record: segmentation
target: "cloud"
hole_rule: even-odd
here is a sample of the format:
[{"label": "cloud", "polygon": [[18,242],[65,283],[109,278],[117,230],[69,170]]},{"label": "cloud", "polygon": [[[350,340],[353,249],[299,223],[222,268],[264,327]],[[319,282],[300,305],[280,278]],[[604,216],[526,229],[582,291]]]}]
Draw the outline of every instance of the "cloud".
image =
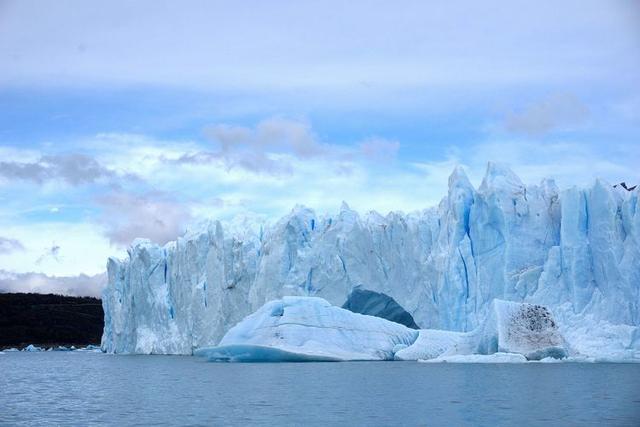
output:
[{"label": "cloud", "polygon": [[401,144],[397,141],[391,141],[380,138],[372,138],[360,143],[360,150],[365,157],[377,161],[387,161],[395,159]]},{"label": "cloud", "polygon": [[41,264],[48,261],[48,260],[52,260],[58,263],[62,262],[61,261],[60,253],[61,247],[55,243],[50,247],[48,247],[40,257],[36,260],[36,264]]},{"label": "cloud", "polygon": [[186,153],[174,159],[168,159],[163,156],[161,157],[164,162],[172,164],[185,165],[198,165],[217,164],[221,167],[227,170],[235,169],[239,168],[253,173],[277,176],[286,176],[292,174],[292,167],[287,158],[273,158],[273,156],[263,151],[253,151],[249,149],[240,151],[236,151],[228,150],[224,152],[201,151]]},{"label": "cloud", "polygon": [[636,154],[633,144],[615,143],[604,145],[598,143],[590,144],[580,141],[562,141],[544,142],[524,140],[493,140],[475,144],[463,148],[451,148],[448,160],[413,164],[430,175],[439,176],[438,191],[444,195],[446,191],[446,177],[458,163],[464,166],[472,182],[479,185],[485,173],[487,162],[496,160],[508,164],[525,184],[537,184],[544,178],[554,178],[561,189],[574,185],[583,186],[590,186],[596,178],[601,178],[613,184],[621,181],[640,182],[640,176],[636,166],[640,160],[640,153]]},{"label": "cloud", "polygon": [[[16,180],[31,181],[40,184],[53,180],[61,180],[75,186],[93,183],[100,180],[112,180],[119,176],[115,171],[105,167],[92,157],[82,154],[65,154],[63,155],[45,155],[35,162],[26,162],[6,161],[0,162],[0,177],[10,180]],[[128,178],[133,178],[133,175],[127,175]]]},{"label": "cloud", "polygon": [[41,273],[12,273],[5,270],[0,270],[0,292],[21,292],[44,293],[50,293],[75,296],[87,296],[100,297],[102,290],[106,284],[107,278],[105,273],[90,276],[82,274],[75,276],[63,276],[59,277],[46,275]]},{"label": "cloud", "polygon": [[175,239],[182,234],[187,224],[192,218],[189,208],[166,193],[155,192],[138,195],[124,192],[115,192],[97,199],[98,203],[103,209],[103,213],[100,218],[100,223],[106,227],[106,235],[114,245],[129,245],[136,238],[147,238],[157,243],[162,244]]},{"label": "cloud", "polygon": [[323,142],[317,137],[309,122],[282,118],[271,118],[260,121],[255,127],[235,126],[220,124],[207,127],[204,131],[205,135],[216,147],[217,151],[197,151],[184,154],[176,158],[165,161],[175,164],[202,164],[219,163],[229,170],[238,168],[259,174],[278,176],[290,176],[294,171],[294,164],[306,161],[324,161],[333,163],[333,168],[340,173],[349,173],[350,165],[341,163],[364,160],[387,161],[395,158],[400,147],[400,143],[396,141],[389,141],[382,138],[371,138],[354,145],[342,145]]},{"label": "cloud", "polygon": [[521,111],[508,115],[505,121],[505,127],[508,131],[533,136],[540,136],[555,130],[559,130],[581,124],[586,120],[589,114],[589,109],[580,99],[573,95],[566,93],[559,93],[550,95],[543,99],[535,103],[529,105]]},{"label": "cloud", "polygon": [[[25,220],[20,215],[16,219],[2,218],[2,232],[7,236],[18,239],[25,249],[0,255],[0,269],[17,273],[37,272],[55,276],[74,276],[81,273],[92,275],[105,271],[106,260],[110,256],[126,256],[125,248],[113,247],[104,233],[104,227],[94,221],[95,215],[90,216],[74,217],[67,219],[56,216],[55,220],[49,221],[40,217],[33,219],[29,218]],[[86,207],[91,203],[92,207],[95,211],[95,201],[87,202]],[[34,195],[29,195],[27,200],[33,203]],[[0,205],[0,216],[4,213]]]},{"label": "cloud", "polygon": [[24,251],[25,249],[23,244],[19,240],[0,236],[0,255],[9,253],[17,251]]},{"label": "cloud", "polygon": [[[390,2],[354,2],[251,3],[252,14],[247,14],[246,5],[218,2],[163,3],[161,7],[151,0],[131,2],[114,1],[98,8],[81,1],[56,2],[56,7],[43,7],[39,1],[4,1],[0,21],[0,63],[4,64],[0,83],[44,82],[52,84],[137,84],[186,85],[210,88],[296,88],[313,86],[323,88],[347,88],[363,84],[408,87],[439,84],[503,85],[518,82],[584,79],[603,69],[609,77],[629,78],[629,72],[637,69],[637,2],[566,1],[561,4],[549,1],[507,4],[497,1],[463,3],[407,1],[400,8]],[[181,30],[167,35],[166,28],[177,28]]]},{"label": "cloud", "polygon": [[325,157],[335,152],[336,148],[329,145],[320,143],[307,122],[278,118],[269,118],[258,123],[255,128],[218,124],[205,128],[205,134],[220,150],[215,153],[199,153],[199,157],[208,157],[212,159],[221,159],[229,169],[240,168],[258,173],[262,173],[274,175],[290,175],[292,171],[291,161],[287,157],[304,160]]}]

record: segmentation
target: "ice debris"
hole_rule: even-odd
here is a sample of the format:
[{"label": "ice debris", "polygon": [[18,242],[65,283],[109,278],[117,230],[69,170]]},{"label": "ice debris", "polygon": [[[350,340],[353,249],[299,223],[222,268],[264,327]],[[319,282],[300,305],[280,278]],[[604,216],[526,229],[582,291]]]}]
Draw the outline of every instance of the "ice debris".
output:
[{"label": "ice debris", "polygon": [[211,361],[251,362],[302,361],[397,360],[423,360],[436,359],[449,361],[450,356],[505,354],[516,354],[522,360],[536,360],[549,357],[562,358],[569,353],[550,312],[545,307],[495,300],[491,314],[480,328],[468,333],[432,330],[414,330],[400,324],[376,317],[354,313],[331,305],[326,300],[316,297],[286,297],[270,302],[232,328],[223,338],[218,346],[203,347],[195,351],[196,355],[205,357]]}]

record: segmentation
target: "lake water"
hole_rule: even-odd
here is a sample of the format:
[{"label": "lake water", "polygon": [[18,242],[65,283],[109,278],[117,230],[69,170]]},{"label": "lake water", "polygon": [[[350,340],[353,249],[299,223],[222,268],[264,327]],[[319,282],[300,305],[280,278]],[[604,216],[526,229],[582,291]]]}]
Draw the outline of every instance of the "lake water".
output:
[{"label": "lake water", "polygon": [[495,364],[422,364],[410,362],[377,362],[270,364],[223,364],[209,363],[194,357],[162,356],[118,356],[95,353],[6,353],[0,355],[0,425],[278,425],[450,425],[506,425],[615,425],[640,426],[640,364],[593,364],[583,363],[499,365]]}]

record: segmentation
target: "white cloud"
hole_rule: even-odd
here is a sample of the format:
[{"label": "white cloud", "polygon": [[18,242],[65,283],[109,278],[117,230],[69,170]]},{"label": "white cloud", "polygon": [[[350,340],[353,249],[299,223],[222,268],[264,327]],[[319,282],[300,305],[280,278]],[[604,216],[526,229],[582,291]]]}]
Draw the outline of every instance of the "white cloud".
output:
[{"label": "white cloud", "polygon": [[[109,256],[122,256],[125,251],[111,246],[101,227],[87,219],[73,223],[51,222],[44,221],[32,222],[13,222],[3,219],[0,223],[0,227],[7,238],[19,239],[25,249],[0,255],[0,270],[17,273],[36,272],[58,276],[73,276],[82,273],[89,275],[97,274],[105,271],[106,262]],[[43,257],[43,253],[51,253],[52,246],[57,246],[56,257],[48,256]]]},{"label": "white cloud", "polygon": [[113,244],[126,247],[136,238],[147,238],[157,243],[162,244],[175,239],[183,233],[185,226],[192,220],[189,208],[167,194],[158,192],[139,195],[117,191],[97,199],[104,211],[99,220],[104,229],[107,236]]},{"label": "white cloud", "polygon": [[90,276],[85,275],[56,277],[38,273],[26,273],[18,274],[0,270],[0,292],[13,292],[50,293],[77,296],[86,296],[101,297],[102,290],[106,284],[107,280],[106,273]]},{"label": "white cloud", "polygon": [[9,253],[17,251],[21,251],[25,250],[24,246],[19,240],[0,236],[0,255]]},{"label": "white cloud", "polygon": [[170,157],[163,155],[159,156],[171,165],[223,165],[227,170],[240,169],[253,173],[277,176],[285,178],[293,174],[294,164],[315,160],[337,163],[343,163],[338,169],[347,175],[351,170],[346,163],[367,160],[386,162],[394,160],[401,145],[398,141],[388,141],[382,138],[370,138],[358,144],[346,145],[331,144],[323,141],[314,133],[310,124],[306,121],[281,118],[270,118],[259,122],[255,127],[235,126],[220,124],[210,126],[205,129],[205,133],[215,148],[215,151],[201,149]]},{"label": "white cloud", "polygon": [[511,139],[513,140],[493,140],[472,145],[461,150],[454,147],[448,160],[436,162],[414,164],[434,179],[443,196],[446,190],[446,178],[456,164],[464,166],[473,185],[479,185],[485,172],[488,161],[498,161],[509,165],[525,184],[537,184],[544,178],[553,178],[562,189],[573,185],[588,186],[598,178],[603,179],[612,184],[625,181],[631,184],[640,181],[640,174],[636,166],[640,160],[640,155],[631,144],[610,144],[604,147],[598,144],[590,144],[572,141],[538,142],[527,140]]},{"label": "white cloud", "polygon": [[[123,256],[123,247],[136,237],[146,237],[160,243],[176,238],[188,225],[206,218],[229,219],[240,214],[254,214],[264,218],[277,219],[299,202],[327,214],[335,213],[344,199],[357,211],[377,210],[383,214],[394,210],[411,211],[434,206],[446,195],[448,176],[457,164],[464,165],[474,185],[479,185],[489,160],[505,162],[527,183],[536,183],[546,175],[556,178],[560,186],[587,185],[598,175],[612,183],[625,181],[631,185],[640,182],[636,166],[640,161],[640,153],[627,145],[611,143],[605,146],[572,141],[549,141],[541,143],[517,139],[494,140],[450,148],[448,157],[426,161],[399,156],[395,161],[370,161],[371,157],[385,160],[396,155],[397,144],[392,141],[371,139],[340,146],[319,140],[311,127],[286,123],[284,144],[279,130],[260,131],[260,126],[242,129],[235,138],[226,138],[227,151],[253,149],[274,161],[289,165],[290,173],[283,175],[260,174],[245,167],[230,167],[224,160],[216,158],[190,162],[178,162],[180,158],[209,149],[222,151],[220,146],[190,141],[157,140],[139,135],[111,135],[107,139],[113,143],[105,145],[105,135],[99,136],[95,142],[85,141],[95,158],[111,169],[125,173],[135,171],[142,178],[125,189],[108,189],[107,193],[83,192],[79,187],[47,189],[45,201],[38,192],[30,193],[28,198],[15,197],[0,208],[0,226],[4,238],[19,241],[25,249],[0,254],[0,269],[21,273],[34,271],[50,275],[67,276],[83,273],[91,275],[103,272],[107,256]],[[64,207],[55,216],[56,222],[39,219],[29,222],[20,217],[20,201],[27,209],[39,204],[48,215],[51,205]],[[297,134],[307,145],[323,147],[323,155],[310,155],[305,151],[294,152],[289,137]],[[73,205],[65,202],[65,197],[73,197],[77,206],[86,208],[88,212],[70,219],[66,218]],[[42,257],[43,250],[52,248],[53,241],[58,248],[54,256]],[[37,213],[25,211],[30,217]]]}]

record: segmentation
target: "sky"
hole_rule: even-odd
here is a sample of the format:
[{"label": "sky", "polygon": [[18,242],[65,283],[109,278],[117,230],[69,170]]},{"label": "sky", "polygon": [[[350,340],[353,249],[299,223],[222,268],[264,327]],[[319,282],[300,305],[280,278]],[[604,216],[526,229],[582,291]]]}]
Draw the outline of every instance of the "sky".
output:
[{"label": "sky", "polygon": [[124,257],[132,239],[143,236],[163,245],[207,217],[228,221],[240,217],[272,222],[300,203],[326,214],[337,212],[343,199],[356,211],[415,211],[435,205],[446,195],[448,175],[460,164],[477,186],[489,161],[505,162],[529,185],[551,176],[561,188],[592,183],[597,177],[610,182],[640,183],[640,4],[636,1],[385,1],[179,1],[98,1],[0,0],[0,290],[100,295],[108,256]]}]

